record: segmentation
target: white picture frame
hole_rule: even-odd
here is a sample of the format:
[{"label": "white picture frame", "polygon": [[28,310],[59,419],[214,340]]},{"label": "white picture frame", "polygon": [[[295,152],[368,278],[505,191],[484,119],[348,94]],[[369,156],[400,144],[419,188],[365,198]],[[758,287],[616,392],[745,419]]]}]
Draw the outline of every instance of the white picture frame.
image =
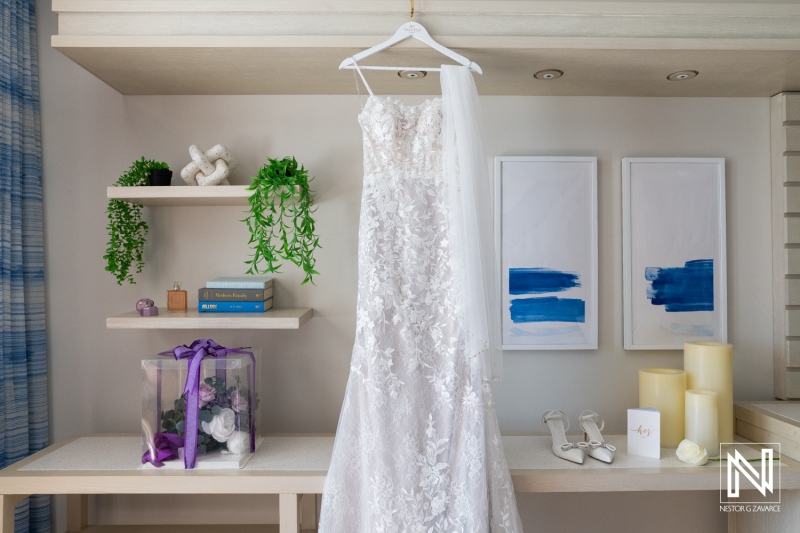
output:
[{"label": "white picture frame", "polygon": [[662,350],[683,349],[684,341],[706,341],[727,342],[727,272],[726,247],[725,158],[623,158],[622,163],[623,187],[623,272],[624,350]]},{"label": "white picture frame", "polygon": [[598,286],[597,157],[500,156],[495,158],[495,224],[498,270],[500,279],[502,344],[503,350],[590,350],[598,348]]}]

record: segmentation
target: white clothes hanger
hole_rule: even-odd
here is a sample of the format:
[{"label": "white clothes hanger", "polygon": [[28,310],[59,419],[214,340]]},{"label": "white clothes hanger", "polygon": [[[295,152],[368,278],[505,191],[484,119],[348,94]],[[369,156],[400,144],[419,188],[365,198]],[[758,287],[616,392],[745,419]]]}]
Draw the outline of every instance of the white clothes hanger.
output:
[{"label": "white clothes hanger", "polygon": [[422,25],[414,21],[414,1],[411,0],[411,21],[402,25],[391,38],[383,42],[346,59],[340,64],[339,69],[384,70],[408,70],[431,71],[442,71],[437,67],[402,67],[357,65],[356,62],[391,47],[400,42],[413,38],[425,44],[458,63],[467,67],[472,71],[482,75],[482,70],[476,63],[436,42]]}]

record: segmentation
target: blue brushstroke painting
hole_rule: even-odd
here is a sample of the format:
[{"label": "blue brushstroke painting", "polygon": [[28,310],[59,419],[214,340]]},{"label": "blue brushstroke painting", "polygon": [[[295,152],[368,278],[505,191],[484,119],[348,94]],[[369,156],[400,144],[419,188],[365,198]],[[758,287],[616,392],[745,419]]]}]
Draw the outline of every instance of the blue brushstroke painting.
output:
[{"label": "blue brushstroke painting", "polygon": [[551,297],[539,297],[535,298],[519,298],[511,300],[510,313],[513,323],[550,322],[562,322],[585,323],[585,301],[581,299],[574,299]]},{"label": "blue brushstroke painting", "polygon": [[701,259],[686,262],[684,267],[667,268],[651,267],[645,268],[645,279],[651,282],[647,290],[647,298],[651,300],[652,305],[664,305],[666,312],[683,312],[714,311],[714,282],[713,259]]},{"label": "blue brushstroke painting", "polygon": [[573,273],[554,270],[543,268],[509,268],[509,294],[514,295],[551,293],[564,291],[581,286],[579,276]]}]

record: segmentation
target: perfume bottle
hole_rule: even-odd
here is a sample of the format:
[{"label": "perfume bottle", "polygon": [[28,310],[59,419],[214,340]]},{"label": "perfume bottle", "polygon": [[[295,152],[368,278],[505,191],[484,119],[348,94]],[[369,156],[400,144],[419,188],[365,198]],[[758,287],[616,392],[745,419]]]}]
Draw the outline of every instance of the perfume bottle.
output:
[{"label": "perfume bottle", "polygon": [[188,308],[187,303],[187,291],[181,290],[180,283],[182,282],[174,282],[173,290],[167,290],[167,306],[168,312],[186,312]]}]

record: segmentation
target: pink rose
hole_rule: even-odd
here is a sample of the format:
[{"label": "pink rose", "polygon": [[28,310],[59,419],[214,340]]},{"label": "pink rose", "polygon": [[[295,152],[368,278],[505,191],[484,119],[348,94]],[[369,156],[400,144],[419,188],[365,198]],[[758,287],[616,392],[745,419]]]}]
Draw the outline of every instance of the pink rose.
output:
[{"label": "pink rose", "polygon": [[246,398],[240,395],[239,390],[234,390],[231,394],[231,408],[236,412],[240,412],[246,410],[248,407],[248,403]]},{"label": "pink rose", "polygon": [[204,406],[216,398],[216,389],[212,386],[204,382],[201,382],[199,391],[199,395],[200,407]]}]

